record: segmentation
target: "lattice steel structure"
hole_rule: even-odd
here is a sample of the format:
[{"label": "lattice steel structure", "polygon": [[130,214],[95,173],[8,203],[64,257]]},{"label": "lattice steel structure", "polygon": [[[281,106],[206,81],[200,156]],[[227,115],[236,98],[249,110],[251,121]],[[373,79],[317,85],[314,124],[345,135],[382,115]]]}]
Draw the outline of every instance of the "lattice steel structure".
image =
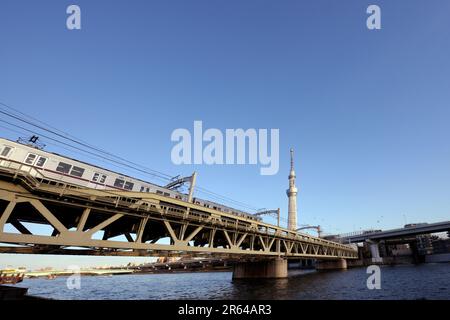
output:
[{"label": "lattice steel structure", "polygon": [[[22,253],[69,254],[152,256],[168,255],[221,256],[244,258],[266,258],[270,257],[336,259],[356,259],[358,255],[354,247],[329,241],[262,222],[208,208],[180,200],[152,193],[89,189],[63,183],[47,178],[36,169],[3,161],[0,170],[0,243],[15,245],[13,246],[0,246],[0,252]],[[26,226],[26,222],[50,226],[52,231],[48,234],[33,234]]]}]

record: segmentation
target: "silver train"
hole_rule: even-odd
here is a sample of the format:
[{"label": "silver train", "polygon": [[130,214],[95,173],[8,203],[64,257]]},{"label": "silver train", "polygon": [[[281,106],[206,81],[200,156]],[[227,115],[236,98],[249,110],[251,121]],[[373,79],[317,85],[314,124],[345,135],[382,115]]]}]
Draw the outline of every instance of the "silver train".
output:
[{"label": "silver train", "polygon": [[[121,190],[139,192],[148,192],[185,201],[189,198],[186,194],[165,188],[161,186],[106,169],[74,159],[50,152],[39,149],[32,145],[24,144],[6,139],[0,137],[0,167],[5,166],[13,162],[25,165],[24,170],[30,167],[35,169],[50,179],[74,185],[97,189],[114,190]],[[198,205],[227,213],[244,217],[257,221],[261,221],[261,218],[237,209],[233,208],[214,202],[198,198],[193,198],[193,202]]]}]

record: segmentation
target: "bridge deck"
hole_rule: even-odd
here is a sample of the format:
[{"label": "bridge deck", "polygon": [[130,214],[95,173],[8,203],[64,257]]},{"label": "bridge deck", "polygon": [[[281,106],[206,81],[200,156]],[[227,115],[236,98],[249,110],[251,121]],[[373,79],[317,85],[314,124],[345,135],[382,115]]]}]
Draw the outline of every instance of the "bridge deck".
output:
[{"label": "bridge deck", "polygon": [[442,221],[442,222],[422,224],[415,226],[374,232],[357,234],[340,238],[343,242],[348,243],[354,243],[363,242],[369,240],[380,240],[399,239],[407,237],[411,237],[423,234],[437,233],[440,232],[450,231],[450,221]]},{"label": "bridge deck", "polygon": [[[24,171],[22,167],[9,168],[3,163],[0,169],[0,242],[22,246],[0,247],[0,252],[68,254],[119,255],[186,255],[252,257],[271,257],[334,259],[340,258],[353,259],[357,258],[357,251],[353,247],[315,237],[244,217],[233,215],[180,200],[151,193],[91,189],[70,185],[49,179],[35,169]],[[27,229],[26,223],[48,225],[54,230],[49,234],[36,234]],[[13,226],[19,232],[5,231],[5,225]]]}]

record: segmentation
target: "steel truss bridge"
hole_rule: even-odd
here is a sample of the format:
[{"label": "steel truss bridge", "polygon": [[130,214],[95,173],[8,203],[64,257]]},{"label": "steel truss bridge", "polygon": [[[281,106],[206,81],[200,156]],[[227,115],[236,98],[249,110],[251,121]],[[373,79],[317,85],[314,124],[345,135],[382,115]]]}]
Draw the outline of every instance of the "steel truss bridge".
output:
[{"label": "steel truss bridge", "polygon": [[[22,164],[0,159],[0,244],[0,252],[8,253],[59,254],[95,255],[148,256],[222,256],[232,258],[268,258],[272,257],[330,259],[356,259],[359,255],[354,247],[330,241],[247,218],[226,213],[173,198],[151,193],[90,189],[63,183],[47,178],[38,170]],[[31,232],[27,223],[46,225],[49,232],[44,234]]]}]

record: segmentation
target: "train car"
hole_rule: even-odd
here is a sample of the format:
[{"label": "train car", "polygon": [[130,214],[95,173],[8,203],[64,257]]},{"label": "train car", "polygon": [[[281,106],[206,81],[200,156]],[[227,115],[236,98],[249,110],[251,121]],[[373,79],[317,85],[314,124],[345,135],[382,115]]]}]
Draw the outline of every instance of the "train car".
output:
[{"label": "train car", "polygon": [[[186,194],[173,190],[139,179],[135,178],[75,159],[64,156],[56,153],[44,151],[31,144],[25,144],[0,138],[0,166],[7,166],[29,172],[31,174],[37,175],[41,172],[46,178],[70,184],[95,189],[114,190],[121,190],[139,192],[148,192],[185,201],[189,199]],[[198,198],[194,198],[194,203],[209,208],[227,213],[253,219],[259,221],[260,218],[240,210],[210,201]]]},{"label": "train car", "polygon": [[256,216],[237,209],[230,207],[214,202],[207,200],[196,198],[192,200],[197,204],[202,206],[220,211],[231,214],[247,218],[257,221],[262,221],[261,217]]},{"label": "train car", "polygon": [[27,145],[3,139],[0,139],[0,159],[5,160],[13,161],[16,167],[21,166],[22,170],[26,171],[31,168],[41,171],[48,178],[79,186],[98,189],[115,189],[142,192],[149,192],[160,193],[169,196],[174,196],[173,191],[169,195],[167,190],[157,185],[90,164],[71,158],[39,149],[31,145]]}]

